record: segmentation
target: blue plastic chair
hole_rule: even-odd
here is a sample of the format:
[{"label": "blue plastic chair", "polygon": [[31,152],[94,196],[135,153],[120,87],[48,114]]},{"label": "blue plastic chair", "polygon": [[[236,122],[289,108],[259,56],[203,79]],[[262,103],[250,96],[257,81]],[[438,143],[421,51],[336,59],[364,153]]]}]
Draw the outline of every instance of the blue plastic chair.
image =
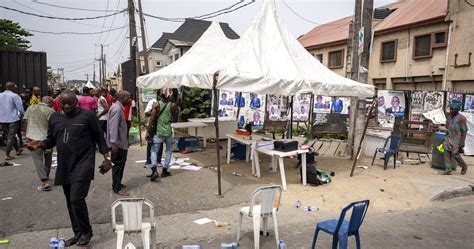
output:
[{"label": "blue plastic chair", "polygon": [[[392,135],[387,138],[383,147],[384,148],[377,148],[375,152],[373,158],[371,166],[372,165],[373,165],[377,153],[382,153],[385,155],[384,160],[384,171],[385,169],[386,171],[389,160],[392,155],[394,156],[394,168],[396,168],[396,162],[398,157],[398,153],[401,141],[401,137],[396,135]],[[387,148],[388,141],[390,141],[390,143],[389,148]]]},{"label": "blue plastic chair", "polygon": [[[320,230],[333,235],[332,249],[336,249],[338,242],[341,249],[346,249],[347,247],[348,237],[355,235],[356,241],[356,245],[358,249],[360,249],[360,244],[359,229],[365,217],[369,204],[369,200],[364,200],[362,201],[354,202],[350,204],[342,210],[339,220],[333,219],[324,221],[317,223],[316,230],[313,238],[312,247],[314,249],[316,244],[317,237]],[[345,220],[346,212],[351,209],[352,209],[351,219],[348,221]]]}]

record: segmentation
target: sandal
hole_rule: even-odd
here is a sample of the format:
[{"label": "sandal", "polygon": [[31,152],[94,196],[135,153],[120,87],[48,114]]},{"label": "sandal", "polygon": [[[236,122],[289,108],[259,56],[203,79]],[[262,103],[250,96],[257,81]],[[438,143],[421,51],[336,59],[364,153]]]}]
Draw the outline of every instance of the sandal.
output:
[{"label": "sandal", "polygon": [[461,175],[465,175],[467,172],[468,165],[467,167],[467,165],[463,167],[462,166]]},{"label": "sandal", "polygon": [[22,155],[23,151],[23,149],[20,149],[16,151],[16,154],[17,156]]},{"label": "sandal", "polygon": [[41,186],[38,186],[37,188],[39,191],[46,192],[52,191],[52,187],[48,185],[49,186],[43,186],[45,187]]},{"label": "sandal", "polygon": [[5,160],[7,161],[15,159],[15,157],[7,155],[6,157],[5,155]]}]

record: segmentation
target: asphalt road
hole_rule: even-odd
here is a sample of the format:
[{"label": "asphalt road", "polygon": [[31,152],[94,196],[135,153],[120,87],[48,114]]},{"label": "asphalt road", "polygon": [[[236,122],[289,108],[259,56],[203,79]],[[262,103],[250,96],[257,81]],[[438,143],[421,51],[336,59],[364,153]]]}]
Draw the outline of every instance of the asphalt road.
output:
[{"label": "asphalt road", "polygon": [[[161,180],[161,182],[152,182],[144,176],[149,174],[151,170],[143,168],[143,163],[134,163],[145,158],[145,147],[133,146],[129,150],[123,183],[127,185],[132,197],[146,197],[154,203],[156,216],[193,212],[200,210],[207,210],[239,204],[247,201],[252,191],[263,184],[255,180],[250,180],[244,177],[236,177],[229,174],[223,175],[222,186],[224,198],[218,198],[212,193],[217,193],[217,180],[216,173],[206,168],[196,171],[172,170],[172,176]],[[70,227],[69,217],[67,211],[65,200],[61,186],[54,186],[52,192],[41,192],[36,189],[40,183],[29,152],[13,161],[22,165],[17,167],[0,167],[0,199],[11,197],[11,200],[0,200],[0,237],[6,236],[17,233]],[[92,183],[87,199],[91,223],[96,224],[110,223],[110,208],[113,202],[122,197],[113,193],[111,189],[111,174],[102,175],[96,170],[95,179]],[[101,157],[96,156],[96,166],[98,166]],[[55,169],[51,173],[51,178],[54,178]],[[4,155],[4,151],[0,151],[0,155]]]},{"label": "asphalt road", "polygon": [[[474,249],[474,195],[442,202],[433,202],[430,207],[416,210],[400,212],[368,213],[360,231],[362,248],[369,248],[384,249],[395,248],[440,249],[444,248],[463,249]],[[280,238],[288,244],[288,248],[310,248],[315,227],[315,223],[311,221],[290,226],[283,226],[279,227]],[[232,236],[223,236],[200,241],[183,241],[177,244],[203,243],[204,248],[219,248],[221,242],[229,243],[236,240],[236,235]],[[273,225],[269,224],[270,237],[260,237],[260,248],[276,248],[273,231]],[[323,232],[319,232],[317,244],[317,248],[331,248],[332,238]],[[240,248],[253,248],[253,233],[247,232],[241,237]],[[355,248],[355,241],[353,237],[349,239],[349,248]]]}]

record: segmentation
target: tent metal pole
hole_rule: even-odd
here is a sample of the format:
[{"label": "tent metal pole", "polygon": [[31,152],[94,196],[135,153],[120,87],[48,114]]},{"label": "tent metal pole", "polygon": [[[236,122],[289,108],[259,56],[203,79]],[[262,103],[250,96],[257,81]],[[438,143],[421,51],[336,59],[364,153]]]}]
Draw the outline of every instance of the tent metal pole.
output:
[{"label": "tent metal pole", "polygon": [[293,106],[294,96],[291,96],[290,99],[291,99],[290,104],[290,122],[289,133],[287,137],[288,139],[292,139],[293,125]]},{"label": "tent metal pole", "polygon": [[213,112],[215,119],[214,123],[215,127],[216,137],[216,146],[217,166],[218,186],[218,192],[217,197],[221,198],[223,197],[222,193],[221,182],[221,173],[220,152],[220,147],[219,132],[218,111],[218,90],[216,89],[217,81],[218,74],[216,73],[214,74],[213,93],[214,104],[213,107]]},{"label": "tent metal pole", "polygon": [[310,140],[314,139],[313,138],[313,134],[314,118],[313,107],[314,109],[314,95],[315,94],[311,93],[310,106],[308,111],[309,113],[309,128]]},{"label": "tent metal pole", "polygon": [[[237,106],[238,107],[236,117],[237,124],[239,123],[240,117],[240,108],[241,110],[240,104],[242,96],[242,92],[239,92],[238,97],[237,99],[236,97],[236,103],[235,103]],[[245,123],[244,121],[244,125],[245,127]]]}]

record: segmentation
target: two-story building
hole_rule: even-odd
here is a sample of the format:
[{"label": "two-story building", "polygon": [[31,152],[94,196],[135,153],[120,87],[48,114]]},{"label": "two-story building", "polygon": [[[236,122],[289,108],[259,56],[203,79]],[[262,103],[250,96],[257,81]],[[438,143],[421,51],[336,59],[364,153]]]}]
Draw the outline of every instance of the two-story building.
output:
[{"label": "two-story building", "polygon": [[[474,91],[474,71],[471,66],[470,59],[474,46],[472,39],[474,35],[473,23],[474,7],[470,7],[465,1],[459,0],[402,0],[397,2],[375,9],[373,20],[373,35],[369,65],[368,82],[381,89],[410,90],[447,90]],[[341,75],[350,77],[350,54],[348,50],[350,28],[353,18],[352,16],[318,26],[299,38],[300,43],[326,66]]]}]

